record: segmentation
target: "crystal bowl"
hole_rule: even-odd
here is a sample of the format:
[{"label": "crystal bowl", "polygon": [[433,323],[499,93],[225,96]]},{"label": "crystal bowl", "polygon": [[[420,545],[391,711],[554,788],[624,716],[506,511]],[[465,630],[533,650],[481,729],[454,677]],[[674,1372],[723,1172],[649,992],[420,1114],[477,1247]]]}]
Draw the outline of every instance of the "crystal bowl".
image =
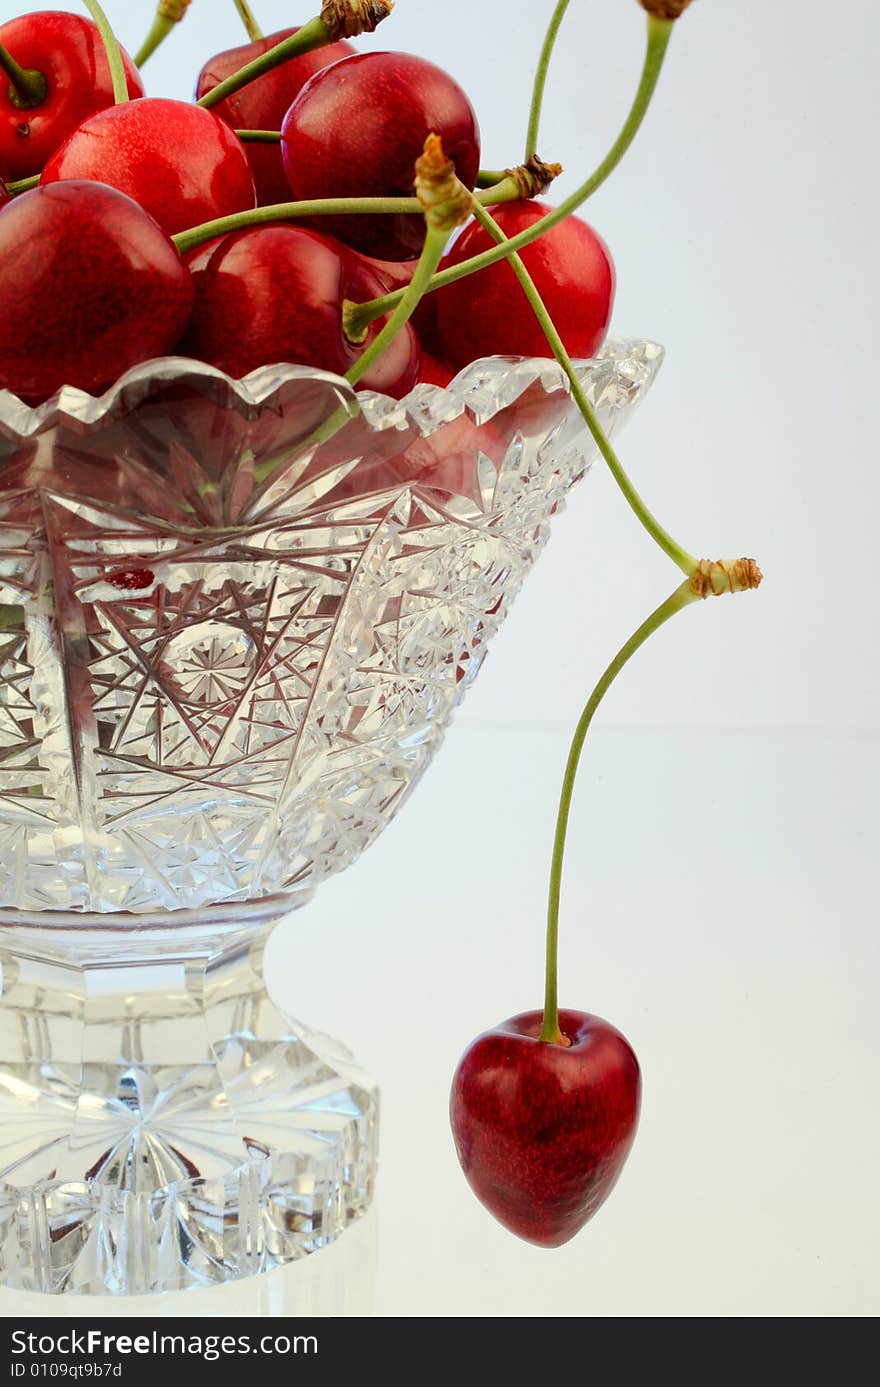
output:
[{"label": "crystal bowl", "polygon": [[[494,357],[468,366],[446,389],[420,385],[402,402],[352,390],[342,378],[300,366],[265,367],[239,382],[191,360],[168,358],[134,368],[99,400],[69,388],[35,410],[0,391],[0,909],[0,1132],[0,1281],[34,1290],[131,1293],[203,1285],[257,1272],[321,1247],[367,1206],[375,1167],[376,1091],[338,1046],[281,1017],[268,999],[259,968],[270,927],[372,843],[420,778],[546,536],[550,519],[596,452],[555,362]],[[656,344],[616,339],[578,372],[605,428],[613,434],[650,385],[663,356]]]}]

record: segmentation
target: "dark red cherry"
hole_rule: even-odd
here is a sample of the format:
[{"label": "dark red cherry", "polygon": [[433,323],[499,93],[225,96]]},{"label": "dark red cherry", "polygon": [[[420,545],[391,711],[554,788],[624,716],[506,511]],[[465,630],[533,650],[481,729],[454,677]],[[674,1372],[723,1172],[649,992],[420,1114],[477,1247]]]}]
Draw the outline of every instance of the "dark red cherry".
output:
[{"label": "dark red cherry", "polygon": [[[355,49],[343,40],[295,57],[267,73],[211,108],[232,127],[238,129],[279,130],[288,108],[306,82],[317,72],[346,56],[354,54]],[[297,31],[297,27],[282,30],[258,40],[217,54],[204,65],[197,80],[196,97],[201,98],[229,76]],[[280,145],[249,143],[246,148],[255,183],[259,206],[290,200],[290,188],[284,172]]]},{"label": "dark red cherry", "polygon": [[5,183],[0,177],[0,207],[2,207],[11,201],[11,196]]},{"label": "dark red cherry", "polygon": [[488,1210],[516,1235],[545,1247],[556,1247],[569,1240],[601,1206],[618,1178],[633,1141],[639,1113],[641,1088],[640,1069],[634,1052],[622,1034],[602,1019],[578,1011],[560,1011],[558,1020],[567,1045],[540,1041],[543,1013],[536,1011],[511,1018],[473,1041],[458,1064],[452,1087],[450,1114],[457,1154],[472,1190]]},{"label": "dark red cherry", "polygon": [[155,576],[152,570],[141,568],[134,568],[119,571],[110,575],[108,581],[114,586],[125,591],[133,591],[142,590],[151,586],[155,580]]},{"label": "dark red cherry", "polygon": [[455,374],[454,370],[432,354],[423,347],[420,347],[420,361],[418,378],[419,382],[435,385],[445,388],[449,383]]},{"label": "dark red cherry", "polygon": [[[411,320],[419,338],[420,346],[427,347],[433,353],[437,352],[436,329],[436,293],[424,294],[418,304]],[[418,260],[390,261],[364,256],[364,258],[390,290],[404,289],[408,286],[418,265]]]},{"label": "dark red cherry", "polygon": [[187,322],[192,300],[192,281],[176,250],[159,226],[129,197],[103,184],[72,181],[36,188],[15,198],[0,214],[0,385],[33,405],[44,400],[65,384],[96,394],[103,392],[126,368],[171,351]]},{"label": "dark red cherry", "polygon": [[44,185],[67,179],[97,179],[129,195],[149,213],[169,236],[215,218],[254,208],[256,197],[250,166],[243,146],[226,123],[211,112],[188,103],[164,98],[148,98],[102,110],[78,127],[47,164],[41,180]]},{"label": "dark red cherry", "polygon": [[[0,42],[23,69],[41,73],[46,81],[46,98],[32,108],[19,104],[7,78],[0,72],[0,166],[11,181],[38,174],[56,149],[86,117],[114,103],[113,88],[104,46],[94,22],[79,15],[50,11],[23,15],[0,26]],[[122,51],[130,97],[144,96],[144,86],[130,56]]]},{"label": "dark red cherry", "polygon": [[[571,215],[521,252],[524,261],[572,358],[588,358],[595,354],[607,334],[615,292],[615,272],[609,249],[590,226]],[[438,336],[441,354],[458,367],[480,357],[496,355],[551,356],[547,341],[509,265],[502,261],[435,292]],[[533,224],[552,209],[544,203],[529,200],[492,208],[492,215],[509,238]],[[442,268],[458,264],[490,248],[495,242],[476,221],[467,225],[444,260]]]},{"label": "dark red cherry", "polygon": [[[479,168],[480,140],[477,118],[464,92],[447,73],[423,59],[402,53],[371,52],[348,57],[314,76],[295,99],[282,124],[282,149],[286,174],[294,199],[376,196],[413,196],[414,166],[430,133],[438,134],[462,181],[472,189]],[[325,230],[368,255],[387,260],[404,260],[418,255],[424,240],[424,219],[419,215],[348,216],[325,219]]]},{"label": "dark red cherry", "polygon": [[[355,346],[344,336],[341,309],[345,300],[364,301],[389,291],[359,255],[337,241],[302,227],[278,225],[243,230],[202,246],[188,258],[195,289],[195,303],[190,326],[180,348],[186,353],[216,366],[237,379],[259,366],[284,362],[299,363],[344,375],[381,328],[382,320],[371,326],[365,343]],[[417,382],[418,348],[414,332],[408,324],[361,380],[358,387],[400,397]]]}]

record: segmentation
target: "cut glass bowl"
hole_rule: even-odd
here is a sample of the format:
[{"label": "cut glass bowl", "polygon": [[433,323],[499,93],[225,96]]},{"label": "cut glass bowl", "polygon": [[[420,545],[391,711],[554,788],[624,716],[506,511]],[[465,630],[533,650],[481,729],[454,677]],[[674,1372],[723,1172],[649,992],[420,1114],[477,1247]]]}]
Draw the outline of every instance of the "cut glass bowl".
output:
[{"label": "cut glass bowl", "polygon": [[[551,517],[597,453],[555,362],[496,358],[472,364],[445,389],[420,385],[402,402],[352,390],[340,377],[298,366],[260,369],[240,383],[190,360],[167,358],[134,368],[99,400],[70,389],[35,410],[0,392],[0,1119],[0,1282],[43,1291],[140,1293],[207,1285],[260,1271],[311,1252],[336,1236],[370,1201],[375,1168],[376,1090],[339,1046],[280,1016],[265,992],[259,962],[271,926],[371,844],[421,777],[521,583],[545,542]],[[616,339],[578,372],[605,428],[613,434],[649,388],[663,355],[654,343]]]}]

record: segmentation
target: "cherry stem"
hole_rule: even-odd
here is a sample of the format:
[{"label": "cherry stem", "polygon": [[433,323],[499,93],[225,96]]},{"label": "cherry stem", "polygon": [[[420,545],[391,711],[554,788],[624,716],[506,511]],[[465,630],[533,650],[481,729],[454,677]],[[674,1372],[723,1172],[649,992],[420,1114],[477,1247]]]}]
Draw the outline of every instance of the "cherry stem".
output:
[{"label": "cherry stem", "polygon": [[478,173],[475,185],[478,188],[483,189],[490,188],[504,180],[507,175],[505,170],[489,170],[480,169]]},{"label": "cherry stem", "polygon": [[[425,239],[415,271],[400,302],[387,322],[346,374],[346,378],[352,386],[361,378],[412,316],[441,257],[452,231],[468,219],[474,195],[458,180],[453,161],[447,158],[439,135],[430,134],[416,163],[414,185],[425,223]],[[369,329],[351,329],[346,310],[358,308],[356,304],[344,303],[342,317],[343,330],[351,342],[363,342]]]},{"label": "cherry stem", "polygon": [[97,0],[83,0],[98,30],[104,46],[111,76],[114,102],[120,104],[127,102],[129,98],[127,81],[120,48],[112,28],[103,9]]},{"label": "cherry stem", "polygon": [[[646,53],[638,89],[629,114],[617,138],[608,153],[590,177],[569,197],[552,212],[507,241],[434,276],[428,288],[429,293],[501,261],[536,240],[580,207],[602,184],[614,170],[633,141],[646,113],[657,84],[672,29],[672,23],[649,16],[647,24],[648,36]],[[367,322],[392,310],[403,293],[399,290],[363,305],[363,320]]]},{"label": "cherry stem", "polygon": [[[408,198],[334,198],[276,204],[252,209],[208,222],[174,235],[173,240],[181,254],[185,254],[206,241],[239,230],[275,222],[294,221],[313,216],[369,214],[394,215],[404,213],[419,214],[424,210],[416,197]],[[515,180],[505,175],[503,182],[479,195],[479,200],[496,204],[517,200],[521,194]],[[359,330],[383,314],[371,311],[376,301],[371,301],[366,306],[370,311],[364,322],[360,322],[363,305],[356,305]],[[383,311],[390,312],[396,308],[403,296],[401,291]]]},{"label": "cherry stem", "polygon": [[151,28],[136,54],[134,58],[135,65],[139,68],[143,66],[174,28],[184,17],[191,0],[159,0],[155,16]]},{"label": "cherry stem", "polygon": [[[564,1044],[558,1018],[558,924],[564,851],[574,784],[584,742],[593,717],[606,692],[628,660],[654,631],[684,606],[708,596],[756,588],[761,580],[760,570],[752,560],[708,562],[695,560],[670,537],[641,500],[605,435],[552,320],[519,254],[513,253],[509,262],[550,344],[553,354],[567,375],[575,401],[615,479],[633,511],[651,536],[687,576],[664,603],[653,612],[618,652],[598,682],[577,725],[563,779],[550,874],[547,925],[545,1003],[541,1041]],[[474,215],[498,242],[505,242],[504,233],[487,211],[474,201]]]},{"label": "cherry stem", "polygon": [[36,174],[17,181],[10,182],[6,184],[7,190],[12,196],[18,195],[38,186],[41,180],[41,174]]},{"label": "cherry stem", "polygon": [[47,97],[48,85],[43,73],[35,69],[25,69],[19,64],[4,46],[0,45],[0,67],[10,82],[9,94],[13,104],[20,109],[32,109],[43,103]]},{"label": "cherry stem", "polygon": [[268,144],[275,143],[280,143],[281,137],[281,131],[246,129],[236,129],[235,133],[238,138],[244,142],[264,143]]},{"label": "cherry stem", "polygon": [[337,41],[342,37],[349,37],[372,30],[392,11],[391,0],[324,0],[321,15],[310,20],[298,30],[231,75],[202,97],[197,104],[209,109],[271,70],[296,57]]},{"label": "cherry stem", "polygon": [[[433,273],[442,256],[449,237],[449,230],[428,229],[420,258],[415,272],[403,296],[392,314],[369,346],[346,373],[346,378],[353,386],[365,374],[411,317],[423,295]],[[353,305],[343,305],[343,327],[350,340],[357,341],[358,337],[350,334],[345,309]]]},{"label": "cherry stem", "polygon": [[565,1043],[559,1024],[558,1009],[558,930],[562,875],[566,838],[575,781],[583,747],[591,722],[604,696],[624,666],[649,637],[679,611],[700,598],[686,578],[664,602],[660,604],[629,638],[610,662],[591,693],[577,725],[570,748],[562,783],[552,856],[548,902],[546,950],[545,997],[541,1041],[558,1044]]},{"label": "cherry stem", "polygon": [[265,37],[249,5],[246,0],[234,0],[235,6],[241,18],[248,36],[253,41],[259,41]]},{"label": "cherry stem", "polygon": [[[698,568],[698,561],[675,541],[653,515],[633,485],[600,424],[594,409],[587,397],[577,372],[548,311],[521,257],[515,251],[510,257],[510,265],[542,329],[555,358],[567,376],[573,397],[592,435],[616,482],[635,515],[658,545],[687,576]],[[509,249],[513,244],[486,210],[474,200],[474,215],[495,240]]]},{"label": "cherry stem", "polygon": [[139,69],[143,66],[173,29],[175,23],[158,12],[153,21],[151,28],[134,56],[134,63]]},{"label": "cherry stem", "polygon": [[209,109],[281,64],[331,42],[331,34],[319,17],[309,21],[294,34],[286,38],[262,55],[246,64],[203,96],[196,104]]},{"label": "cherry stem", "polygon": [[700,561],[693,572],[673,592],[637,629],[617,653],[602,675],[590,696],[575,730],[564,773],[554,838],[548,898],[546,955],[545,1008],[540,1039],[551,1043],[564,1043],[558,1020],[558,925],[565,844],[575,781],[585,740],[594,715],[608,689],[632,656],[654,632],[680,610],[694,602],[708,597],[756,589],[762,581],[762,572],[754,560],[743,558],[731,561]]},{"label": "cherry stem", "polygon": [[571,0],[558,0],[545,36],[534,81],[529,116],[524,161],[528,161],[537,151],[539,129],[545,88],[550,62],[558,33]]}]

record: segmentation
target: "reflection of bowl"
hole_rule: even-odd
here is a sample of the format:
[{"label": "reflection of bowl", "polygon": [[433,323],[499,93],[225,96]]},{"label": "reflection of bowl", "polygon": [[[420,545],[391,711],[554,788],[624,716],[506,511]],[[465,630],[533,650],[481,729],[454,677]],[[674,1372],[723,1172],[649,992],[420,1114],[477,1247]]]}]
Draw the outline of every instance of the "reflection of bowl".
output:
[{"label": "reflection of bowl", "polygon": [[[296,366],[260,370],[240,384],[191,361],[170,358],[133,369],[100,401],[71,390],[33,411],[0,394],[0,904],[26,911],[144,912],[302,892],[358,856],[389,819],[422,773],[522,579],[546,539],[548,518],[595,452],[555,362],[496,359],[473,364],[445,389],[421,385],[403,402],[352,392],[340,378]],[[653,345],[616,340],[582,374],[606,427],[618,425],[649,385],[662,356]]]}]

